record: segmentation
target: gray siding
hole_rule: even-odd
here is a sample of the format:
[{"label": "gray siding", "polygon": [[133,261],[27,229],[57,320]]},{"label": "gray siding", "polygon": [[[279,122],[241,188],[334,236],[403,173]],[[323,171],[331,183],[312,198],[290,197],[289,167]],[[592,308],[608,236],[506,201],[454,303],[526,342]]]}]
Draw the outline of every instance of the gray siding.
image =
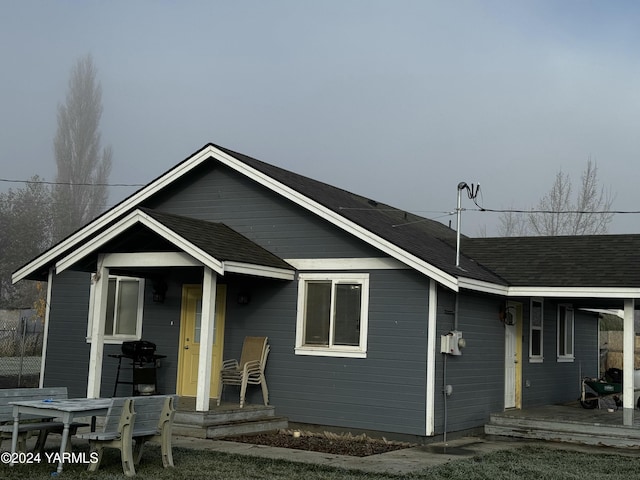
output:
[{"label": "gray siding", "polygon": [[[239,358],[245,335],[267,335],[272,348],[266,372],[271,402],[280,414],[296,422],[424,436],[426,429],[426,377],[429,279],[411,270],[375,270],[370,272],[368,358],[364,359],[294,355],[298,282],[261,279],[232,274],[218,280],[227,285],[224,358]],[[381,252],[229,169],[208,163],[147,201],[145,206],[168,212],[226,224],[283,258],[360,258],[384,256]],[[458,431],[483,426],[492,412],[501,411],[504,405],[504,329],[497,316],[504,298],[464,292],[460,293],[457,329],[462,331],[468,344],[460,357],[436,355],[435,433]],[[88,274],[65,272],[54,279],[45,385],[67,385],[72,396],[85,396],[90,346],[85,340],[90,282]],[[523,388],[523,406],[576,399],[580,368],[585,372],[597,371],[597,325],[592,316],[576,311],[576,362],[560,364],[555,361],[556,303],[545,300],[544,339],[545,363],[528,363],[528,299],[524,299],[523,380],[529,380],[531,388]],[[147,282],[142,338],[156,343],[160,354],[166,355],[158,372],[160,392],[175,393],[176,384],[182,284],[201,283],[202,269],[159,269],[151,274],[160,276],[170,285],[164,304],[152,303],[151,282]],[[441,336],[454,328],[455,293],[439,287],[437,311],[437,353]],[[101,395],[112,396],[117,362],[107,354],[120,352],[119,344],[105,346]],[[249,292],[252,301],[246,306],[234,302],[239,292]],[[259,388],[249,391],[249,402],[261,402]],[[445,399],[441,390],[446,383],[453,386],[453,394]],[[224,391],[227,400],[237,401],[237,390]],[[122,386],[118,393],[127,395],[129,386]]]},{"label": "gray siding", "polygon": [[224,223],[282,258],[302,258],[361,257],[382,256],[380,252],[287,200],[267,190],[224,166],[208,163],[171,188],[146,202],[147,206],[164,212],[178,214],[200,219]]},{"label": "gray siding", "polygon": [[557,304],[562,303],[571,303],[567,301],[544,298],[543,350],[544,359],[542,363],[529,363],[529,313],[530,304],[528,300],[524,301],[525,313],[525,323],[523,349],[523,407],[527,407],[555,403],[564,403],[577,400],[580,394],[580,387],[581,375],[598,375],[598,315],[575,309],[575,337],[574,342],[575,358],[574,362],[557,362]]},{"label": "gray siding", "polygon": [[88,305],[89,300],[90,274],[66,271],[56,276],[53,283],[50,310],[48,339],[44,381],[45,387],[60,386],[67,386],[69,397],[86,397],[87,391],[87,381],[90,346],[86,341]]},{"label": "gray siding", "polygon": [[[503,300],[498,297],[461,292],[459,296],[458,306],[459,310],[457,330],[462,331],[467,344],[460,356],[455,356],[436,353],[435,419],[435,429],[437,433],[465,430],[481,426],[488,421],[491,412],[502,411],[504,403],[504,328],[498,320],[498,309]],[[455,294],[447,290],[439,289],[438,299],[437,336],[437,352],[440,352],[440,336],[454,329]],[[443,388],[445,384],[452,385],[453,394],[445,398]]]},{"label": "gray siding", "polygon": [[[409,270],[395,271],[371,271],[368,350],[367,359],[303,356],[294,354],[296,317],[297,283],[256,282],[252,287],[252,302],[247,307],[230,303],[227,313],[225,352],[238,357],[244,335],[267,335],[272,348],[267,367],[267,379],[272,402],[277,408],[278,413],[287,416],[289,421],[420,435],[424,435],[426,410],[425,399],[426,384],[425,373],[428,299],[425,279]],[[230,388],[224,399],[236,399],[237,391]],[[260,402],[259,389],[255,389],[250,400]],[[237,287],[232,287],[229,294],[232,299]]]}]

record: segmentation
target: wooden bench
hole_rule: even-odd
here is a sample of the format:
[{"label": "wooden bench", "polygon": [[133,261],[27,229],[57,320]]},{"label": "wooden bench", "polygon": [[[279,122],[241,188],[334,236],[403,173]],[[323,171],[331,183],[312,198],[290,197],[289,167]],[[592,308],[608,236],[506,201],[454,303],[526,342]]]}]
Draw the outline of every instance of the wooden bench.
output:
[{"label": "wooden bench", "polygon": [[98,452],[97,462],[89,464],[88,471],[97,471],[101,461],[104,447],[115,448],[119,449],[121,453],[121,460],[124,474],[127,476],[135,476],[135,469],[133,460],[132,437],[133,423],[135,419],[135,413],[133,407],[133,399],[124,397],[118,397],[113,399],[105,418],[102,431],[86,433],[75,435],[80,438],[89,440],[91,452]]},{"label": "wooden bench", "polygon": [[[48,399],[59,400],[68,398],[67,387],[50,387],[46,388],[30,388],[0,389],[0,448],[4,439],[12,439],[14,418],[13,413],[13,407],[9,402],[23,401],[44,400]],[[63,422],[53,421],[53,417],[46,418],[33,415],[22,415],[18,433],[18,451],[26,451],[26,441],[31,434],[39,432],[35,450],[42,452],[49,433],[62,434],[64,426]],[[78,427],[86,425],[81,423],[73,423],[70,429],[70,434],[75,434]],[[70,443],[66,447],[70,452]]]},{"label": "wooden bench", "polygon": [[134,397],[134,407],[136,414],[136,418],[134,423],[133,436],[135,443],[134,460],[136,465],[140,463],[145,442],[151,440],[155,440],[160,443],[163,466],[165,468],[174,466],[172,454],[172,446],[171,442],[173,421],[177,400],[177,396],[171,395],[169,396],[144,396]]},{"label": "wooden bench", "polygon": [[[89,471],[96,471],[99,467],[104,447],[116,448],[120,450],[123,469],[126,476],[135,476],[135,465],[139,464],[145,442],[152,439],[156,439],[160,442],[163,462],[163,467],[173,467],[171,440],[173,418],[175,413],[175,396],[150,396],[146,397],[114,398],[101,432],[78,434],[77,438],[89,440],[91,451],[98,453],[97,461],[89,465]],[[135,449],[132,447],[135,440]]]}]

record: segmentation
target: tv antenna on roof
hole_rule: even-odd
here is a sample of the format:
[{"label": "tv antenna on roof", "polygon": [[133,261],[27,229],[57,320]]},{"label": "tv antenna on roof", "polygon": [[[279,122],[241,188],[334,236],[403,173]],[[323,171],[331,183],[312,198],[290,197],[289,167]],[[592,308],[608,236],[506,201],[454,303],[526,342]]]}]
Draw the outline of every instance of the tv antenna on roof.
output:
[{"label": "tv antenna on roof", "polygon": [[467,195],[469,199],[475,199],[480,191],[480,184],[478,183],[477,185],[471,184],[470,186],[464,182],[460,182],[457,187],[457,201],[456,214],[457,218],[456,237],[456,267],[460,267],[460,254],[461,232],[461,214],[462,210],[461,205],[461,192],[466,189]]}]

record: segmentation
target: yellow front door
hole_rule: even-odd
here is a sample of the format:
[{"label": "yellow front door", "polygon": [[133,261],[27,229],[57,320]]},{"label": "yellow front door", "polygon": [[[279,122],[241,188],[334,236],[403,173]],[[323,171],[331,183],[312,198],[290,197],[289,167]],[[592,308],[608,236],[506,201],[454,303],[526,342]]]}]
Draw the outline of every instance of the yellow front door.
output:
[{"label": "yellow front door", "polygon": [[[180,348],[178,364],[177,393],[182,396],[195,397],[197,388],[202,309],[202,285],[183,285],[181,313]],[[214,340],[211,360],[212,364],[210,384],[210,398],[217,398],[219,386],[219,377],[222,360],[226,298],[226,285],[217,285],[216,292],[216,298],[214,332]]]}]

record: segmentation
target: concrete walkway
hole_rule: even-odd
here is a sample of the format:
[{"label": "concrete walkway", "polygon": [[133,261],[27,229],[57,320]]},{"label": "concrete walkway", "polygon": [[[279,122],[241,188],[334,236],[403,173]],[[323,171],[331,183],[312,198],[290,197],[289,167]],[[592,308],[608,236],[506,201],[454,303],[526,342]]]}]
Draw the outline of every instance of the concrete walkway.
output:
[{"label": "concrete walkway", "polygon": [[640,452],[623,450],[534,441],[520,441],[516,439],[504,438],[466,437],[450,441],[446,444],[436,443],[425,446],[419,446],[366,457],[356,457],[282,448],[223,441],[174,436],[173,445],[177,447],[191,448],[290,461],[378,473],[405,475],[431,467],[458,460],[471,458],[500,450],[519,448],[528,445],[534,445],[571,450],[584,450],[601,453],[619,453],[640,456]]},{"label": "concrete walkway", "polygon": [[[242,443],[180,436],[174,436],[172,443],[174,447],[178,447],[282,460],[362,471],[372,473],[406,475],[432,467],[459,460],[463,460],[498,451],[519,448],[529,445],[563,450],[578,451],[596,454],[613,454],[640,457],[640,451],[636,449],[627,449],[581,445],[534,440],[523,440],[505,437],[465,437],[442,443],[435,443],[423,446],[418,446],[366,457],[356,457]],[[59,438],[55,436],[47,441],[47,448],[59,448]],[[34,438],[29,442],[35,442]]]}]

